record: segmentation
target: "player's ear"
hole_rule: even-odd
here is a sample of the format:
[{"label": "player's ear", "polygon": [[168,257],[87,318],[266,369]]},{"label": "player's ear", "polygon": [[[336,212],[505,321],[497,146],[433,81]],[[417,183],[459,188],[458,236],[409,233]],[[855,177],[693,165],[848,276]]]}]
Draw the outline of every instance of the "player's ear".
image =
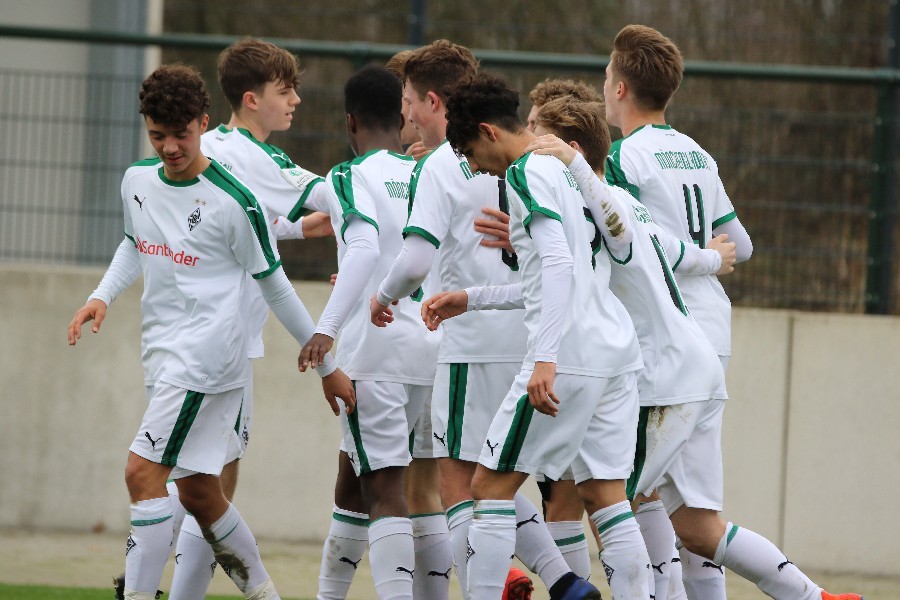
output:
[{"label": "player's ear", "polygon": [[209,122],[209,114],[204,114],[200,120],[199,128],[201,135],[206,132]]},{"label": "player's ear", "polygon": [[430,91],[426,94],[426,98],[430,101],[432,110],[435,111],[439,109],[442,104],[442,100],[434,91]]},{"label": "player's ear", "polygon": [[257,109],[258,105],[256,94],[251,90],[247,90],[249,91],[245,91],[242,97],[242,107],[246,107],[253,110]]},{"label": "player's ear", "polygon": [[348,133],[355,134],[357,130],[357,125],[354,114],[347,113],[346,117],[347,127]]},{"label": "player's ear", "polygon": [[494,128],[491,124],[482,122],[478,124],[479,132],[492,142],[497,142],[497,136],[496,132]]}]

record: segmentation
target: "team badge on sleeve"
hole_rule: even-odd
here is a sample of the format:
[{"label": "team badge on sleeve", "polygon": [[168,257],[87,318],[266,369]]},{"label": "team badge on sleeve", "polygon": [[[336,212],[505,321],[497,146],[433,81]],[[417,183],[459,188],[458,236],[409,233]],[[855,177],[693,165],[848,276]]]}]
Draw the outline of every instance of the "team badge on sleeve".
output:
[{"label": "team badge on sleeve", "polygon": [[295,165],[294,167],[281,169],[282,177],[290,184],[302,193],[315,181],[323,179],[318,175]]}]

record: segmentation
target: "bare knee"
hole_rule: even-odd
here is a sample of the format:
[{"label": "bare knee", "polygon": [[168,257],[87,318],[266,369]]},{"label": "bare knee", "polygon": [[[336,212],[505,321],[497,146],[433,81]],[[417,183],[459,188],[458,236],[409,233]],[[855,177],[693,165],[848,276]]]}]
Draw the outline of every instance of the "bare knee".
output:
[{"label": "bare knee", "polygon": [[549,482],[549,493],[545,501],[545,518],[547,522],[581,521],[584,513],[584,506],[574,482],[569,480]]},{"label": "bare knee", "polygon": [[125,481],[132,502],[167,496],[166,480],[172,468],[145,459],[133,453],[129,453],[125,471]]}]

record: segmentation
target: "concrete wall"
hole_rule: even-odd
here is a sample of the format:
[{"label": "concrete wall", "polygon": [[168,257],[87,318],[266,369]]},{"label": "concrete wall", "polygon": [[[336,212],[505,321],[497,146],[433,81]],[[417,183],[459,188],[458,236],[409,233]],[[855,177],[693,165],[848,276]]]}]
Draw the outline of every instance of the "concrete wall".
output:
[{"label": "concrete wall", "polygon": [[[895,558],[900,555],[900,539],[893,533],[893,501],[900,493],[899,379],[900,319],[846,315],[803,314],[784,311],[736,310],[734,316],[734,355],[728,372],[731,400],[727,409],[723,444],[726,469],[726,518],[770,537],[796,563],[810,568],[878,574],[896,574]],[[58,269],[0,264],[0,304],[7,309],[0,379],[0,527],[85,530],[93,527],[126,530],[128,498],[121,478],[128,447],[145,405],[139,351],[139,286],[115,301],[99,334],[86,333],[75,349],[66,346],[65,327],[103,272],[95,269]],[[316,375],[296,373],[297,344],[272,319],[266,329],[267,358],[256,363],[256,412],[249,453],[243,462],[237,503],[259,537],[323,539],[328,530],[339,427],[320,394]],[[299,294],[315,316],[322,310],[329,291],[327,284],[297,283]]]}]

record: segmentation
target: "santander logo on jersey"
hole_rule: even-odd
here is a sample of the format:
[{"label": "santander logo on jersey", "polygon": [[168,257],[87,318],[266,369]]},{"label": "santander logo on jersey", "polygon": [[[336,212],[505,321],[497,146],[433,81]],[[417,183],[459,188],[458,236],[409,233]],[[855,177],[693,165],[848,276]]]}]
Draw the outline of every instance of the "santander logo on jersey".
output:
[{"label": "santander logo on jersey", "polygon": [[142,239],[138,237],[136,245],[139,253],[155,256],[163,256],[171,259],[174,263],[192,267],[196,265],[200,257],[187,254],[183,251],[176,252],[166,244],[156,244]]}]

